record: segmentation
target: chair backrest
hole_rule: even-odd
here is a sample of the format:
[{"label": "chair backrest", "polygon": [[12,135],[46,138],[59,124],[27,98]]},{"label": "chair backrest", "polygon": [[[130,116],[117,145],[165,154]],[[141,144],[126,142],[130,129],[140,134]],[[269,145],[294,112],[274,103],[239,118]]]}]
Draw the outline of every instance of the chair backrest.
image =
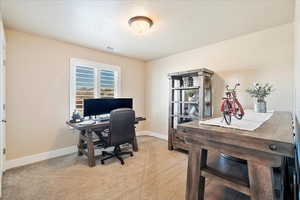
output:
[{"label": "chair backrest", "polygon": [[120,109],[116,109],[110,112],[110,141],[111,145],[118,145],[123,144],[128,142],[132,142],[133,139],[135,135],[135,113],[132,109],[122,108]]}]

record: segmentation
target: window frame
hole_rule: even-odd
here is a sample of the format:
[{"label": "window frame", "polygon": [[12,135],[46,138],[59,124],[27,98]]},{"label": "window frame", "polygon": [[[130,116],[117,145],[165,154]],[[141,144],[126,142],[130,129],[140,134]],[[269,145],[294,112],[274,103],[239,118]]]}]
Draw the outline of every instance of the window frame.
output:
[{"label": "window frame", "polygon": [[100,63],[88,60],[75,58],[71,58],[70,61],[70,65],[69,86],[69,116],[71,117],[73,113],[74,109],[76,109],[76,68],[77,66],[88,67],[93,68],[95,71],[94,75],[95,80],[94,87],[95,93],[97,98],[100,98],[100,91],[97,90],[98,87],[97,87],[99,80],[97,80],[97,70],[111,70],[117,72],[115,75],[116,84],[115,85],[115,96],[113,97],[120,97],[121,95],[121,69],[119,66]]}]

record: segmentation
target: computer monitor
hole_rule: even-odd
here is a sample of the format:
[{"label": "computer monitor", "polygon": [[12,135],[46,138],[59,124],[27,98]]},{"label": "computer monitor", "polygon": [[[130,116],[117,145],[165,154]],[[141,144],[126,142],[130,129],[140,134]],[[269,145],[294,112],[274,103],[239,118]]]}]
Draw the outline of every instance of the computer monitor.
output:
[{"label": "computer monitor", "polygon": [[98,115],[109,114],[112,110],[120,108],[131,108],[131,110],[133,106],[133,102],[132,98],[99,98],[95,99],[84,99],[84,117],[89,116],[94,116]]}]

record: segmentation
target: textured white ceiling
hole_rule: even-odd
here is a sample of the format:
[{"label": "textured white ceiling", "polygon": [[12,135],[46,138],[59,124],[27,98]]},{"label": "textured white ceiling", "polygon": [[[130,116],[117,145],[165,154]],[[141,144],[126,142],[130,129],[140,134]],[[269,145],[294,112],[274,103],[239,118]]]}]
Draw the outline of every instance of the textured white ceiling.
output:
[{"label": "textured white ceiling", "polygon": [[[208,44],[217,42],[240,35],[257,31],[278,25],[288,23],[293,21],[294,6],[294,0],[2,0],[0,4],[5,26],[28,32],[34,33],[69,42],[92,48],[108,51],[107,46],[114,47],[114,53],[144,60],[149,60],[167,56],[176,53],[200,47]],[[154,25],[146,35],[140,36],[134,34],[130,29],[128,25],[128,19],[137,15],[146,15],[153,19]]]}]

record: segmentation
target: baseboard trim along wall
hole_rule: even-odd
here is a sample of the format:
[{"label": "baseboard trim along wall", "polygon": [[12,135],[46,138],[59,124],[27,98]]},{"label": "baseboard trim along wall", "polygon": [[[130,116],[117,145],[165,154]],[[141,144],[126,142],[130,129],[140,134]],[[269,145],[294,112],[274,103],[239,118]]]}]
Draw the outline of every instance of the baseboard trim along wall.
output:
[{"label": "baseboard trim along wall", "polygon": [[138,131],[137,134],[137,136],[151,136],[159,139],[168,140],[168,136],[167,135],[163,135],[156,132],[148,131]]},{"label": "baseboard trim along wall", "polygon": [[45,160],[62,156],[74,153],[77,151],[77,147],[76,145],[68,147],[59,149],[52,151],[42,153],[38,154],[30,155],[32,156],[27,156],[19,158],[12,160],[7,160],[5,163],[5,170],[6,170],[22,166]]},{"label": "baseboard trim along wall", "polygon": [[[6,170],[22,166],[49,159],[58,157],[70,154],[77,152],[77,147],[76,145],[68,147],[59,149],[52,151],[42,153],[29,156],[27,156],[19,158],[13,160],[9,160],[5,161],[5,170]],[[167,135],[163,135],[155,132],[149,131],[137,131],[137,136],[150,136],[165,140],[167,140]]]}]

